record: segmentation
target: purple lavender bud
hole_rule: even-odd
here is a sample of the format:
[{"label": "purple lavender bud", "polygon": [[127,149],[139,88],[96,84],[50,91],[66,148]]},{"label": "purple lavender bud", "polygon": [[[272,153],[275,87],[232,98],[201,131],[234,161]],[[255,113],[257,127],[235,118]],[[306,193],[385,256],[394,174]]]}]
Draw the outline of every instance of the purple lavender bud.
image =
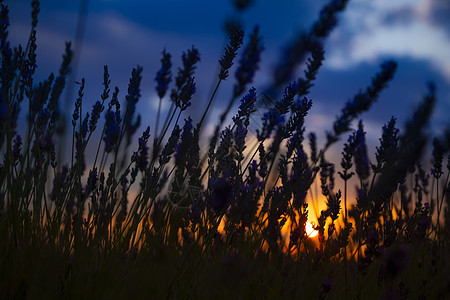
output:
[{"label": "purple lavender bud", "polygon": [[105,143],[105,151],[108,153],[112,151],[116,145],[118,141],[120,134],[120,128],[116,121],[115,113],[108,109],[105,115],[106,120],[105,123],[104,135],[103,139]]},{"label": "purple lavender bud", "polygon": [[331,193],[327,184],[328,176],[328,164],[326,161],[322,161],[321,159],[321,163],[320,176],[321,186],[322,194],[326,197]]},{"label": "purple lavender bud", "polygon": [[68,166],[64,165],[61,171],[61,172],[56,174],[53,180],[53,185],[52,190],[49,196],[52,201],[56,201],[58,198],[58,196],[65,196],[62,192],[63,187],[64,183],[69,172]]},{"label": "purple lavender bud", "polygon": [[98,179],[98,176],[97,169],[95,166],[95,168],[89,171],[89,173],[87,181],[87,186],[89,190],[90,191],[94,191],[96,187]]},{"label": "purple lavender bud", "polygon": [[297,105],[301,105],[301,103],[296,101],[294,105],[294,98],[297,94],[298,90],[298,86],[297,82],[294,81],[293,83],[289,84],[285,87],[283,97],[281,101],[282,102],[277,102],[276,107],[282,115],[288,113],[290,108],[295,109],[293,108],[298,108]]},{"label": "purple lavender bud", "polygon": [[191,100],[193,94],[195,94],[196,90],[196,85],[194,81],[194,77],[192,77],[188,79],[186,83],[181,90],[179,95],[176,101],[176,106],[180,108],[182,112],[183,111],[188,108],[191,104],[190,100]]},{"label": "purple lavender bud", "polygon": [[252,82],[255,73],[258,68],[261,53],[264,48],[261,43],[261,38],[259,35],[259,27],[255,26],[253,31],[250,36],[250,40],[244,49],[239,64],[239,66],[235,74],[237,81],[234,90],[234,96],[236,97],[244,91],[247,84]]},{"label": "purple lavender bud", "polygon": [[40,149],[44,151],[45,153],[52,154],[55,150],[55,148],[54,143],[52,138],[52,134],[47,131],[46,133],[45,133],[40,137],[39,144]]},{"label": "purple lavender bud", "polygon": [[89,133],[89,128],[88,124],[89,120],[89,113],[86,113],[85,117],[82,122],[81,125],[80,132],[83,139],[86,138],[88,131]]},{"label": "purple lavender bud", "polygon": [[311,153],[311,157],[310,157],[312,162],[316,162],[318,158],[317,157],[317,141],[316,134],[312,132],[308,135],[308,136]]},{"label": "purple lavender bud", "polygon": [[330,143],[336,140],[339,135],[349,130],[351,121],[363,112],[368,110],[377,99],[379,94],[386,86],[388,81],[392,79],[398,65],[393,61],[386,61],[381,66],[381,70],[372,80],[371,85],[368,86],[364,92],[360,92],[354,96],[352,100],[347,102],[340,115],[333,124],[334,134],[329,133],[327,137]]},{"label": "purple lavender bud", "polygon": [[263,143],[260,143],[258,151],[259,152],[260,166],[258,172],[258,173],[263,179],[267,175],[268,169],[268,161],[267,157]]},{"label": "purple lavender bud", "polygon": [[369,205],[369,201],[367,193],[367,190],[363,188],[359,188],[361,189],[357,189],[357,196],[356,201],[357,199],[357,205],[361,210],[365,210],[367,209]]},{"label": "purple lavender bud", "polygon": [[365,180],[369,177],[370,173],[369,162],[367,154],[367,149],[365,139],[365,134],[362,122],[361,120],[358,125],[358,129],[355,133],[354,141],[355,145],[354,155],[355,167],[357,174],[361,180]]},{"label": "purple lavender bud", "polygon": [[340,190],[334,195],[329,195],[327,202],[327,205],[329,209],[330,213],[330,217],[334,220],[336,220],[338,217],[341,207],[341,192]]},{"label": "purple lavender bud", "polygon": [[[183,52],[182,57],[183,68],[182,69],[178,69],[178,73],[175,79],[175,83],[178,90],[180,90],[193,75],[196,68],[196,64],[200,61],[200,54],[198,50],[192,46],[192,48],[187,50],[187,52]],[[171,97],[176,97],[176,90],[174,96],[171,95]],[[174,100],[176,99],[171,99]]]},{"label": "purple lavender bud", "polygon": [[232,3],[237,10],[242,12],[243,11],[247,9],[253,4],[254,0],[232,0]]},{"label": "purple lavender bud", "polygon": [[89,131],[92,132],[96,129],[97,123],[97,122],[100,117],[101,112],[103,112],[104,108],[103,104],[99,101],[97,101],[94,105],[92,109],[91,118],[89,122]]},{"label": "purple lavender bud", "polygon": [[36,27],[38,22],[38,18],[37,17],[40,10],[39,6],[39,2],[40,1],[34,0],[31,2],[32,10],[32,28],[34,28]]},{"label": "purple lavender bud", "polygon": [[[324,38],[326,38],[337,23],[337,13],[343,10],[349,0],[342,0],[338,2],[333,1],[322,9],[320,13],[319,18],[307,32],[303,32],[295,37],[283,51],[283,58],[280,63],[276,66],[274,74],[274,83],[272,89],[278,88],[290,80],[291,80],[300,63],[302,63],[308,52],[312,49],[316,49],[318,44],[323,42]],[[320,63],[323,58],[316,60]],[[302,87],[302,92],[305,92]]]},{"label": "purple lavender bud", "polygon": [[380,147],[376,147],[376,155],[377,165],[372,165],[372,169],[377,173],[381,172],[383,167],[387,163],[392,163],[395,161],[398,154],[398,143],[399,139],[398,135],[399,131],[395,126],[396,120],[393,116],[388,124],[383,126],[382,131],[382,137],[378,140],[380,140]]},{"label": "purple lavender bud", "polygon": [[443,173],[442,168],[443,164],[444,148],[441,142],[438,138],[434,138],[433,140],[433,144],[432,161],[433,167],[431,170],[431,174],[437,179],[439,179]]},{"label": "purple lavender bud", "polygon": [[287,157],[290,157],[295,149],[303,148],[304,133],[305,129],[304,126],[305,118],[312,106],[312,101],[307,99],[305,96],[303,99],[297,99],[297,101],[293,101],[291,106],[292,114],[286,125],[286,138],[292,135],[289,141],[288,146]]},{"label": "purple lavender bud", "polygon": [[186,161],[190,153],[191,154],[192,154],[190,150],[192,149],[194,136],[193,135],[193,129],[192,120],[190,117],[187,119],[185,119],[185,123],[182,130],[181,136],[180,143],[175,146],[175,152],[174,156],[176,161],[176,165],[179,167],[184,168],[185,166]]},{"label": "purple lavender bud", "polygon": [[239,106],[238,114],[238,118],[245,118],[247,126],[248,126],[248,120],[250,116],[251,113],[255,112],[256,92],[256,90],[253,86],[246,95],[241,99],[241,103]]},{"label": "purple lavender bud", "polygon": [[133,68],[131,77],[129,81],[128,90],[128,94],[126,97],[127,107],[126,105],[124,120],[123,120],[125,128],[126,138],[126,145],[130,145],[132,137],[138,128],[140,124],[140,116],[139,114],[134,122],[132,121],[136,110],[136,105],[141,96],[140,91],[140,85],[142,77],[141,75],[143,70],[141,66],[137,66],[136,68]]},{"label": "purple lavender bud", "polygon": [[110,93],[109,85],[111,82],[111,80],[109,78],[109,74],[107,65],[104,65],[104,69],[103,82],[104,88],[103,92],[101,96],[101,98],[104,102],[109,96],[109,91]]},{"label": "purple lavender bud", "polygon": [[180,136],[181,130],[177,124],[173,129],[172,133],[169,138],[167,143],[164,147],[161,153],[160,158],[160,165],[164,165],[170,161],[170,159],[176,148],[178,140]]},{"label": "purple lavender bud", "polygon": [[211,178],[209,186],[210,185],[213,191],[213,195],[210,199],[208,203],[214,210],[218,211],[222,211],[228,204],[232,197],[232,186],[228,183],[226,179],[221,177],[215,179]]},{"label": "purple lavender bud", "polygon": [[56,77],[51,93],[47,108],[51,111],[55,110],[58,106],[58,102],[60,98],[64,88],[67,74],[70,72],[70,65],[73,55],[71,48],[71,42],[66,42],[65,52],[63,55],[63,60],[59,70],[59,75]]},{"label": "purple lavender bud", "polygon": [[305,152],[300,148],[296,153],[293,158],[292,165],[292,169],[290,177],[290,182],[292,183],[293,193],[293,206],[299,210],[305,202],[306,197],[309,189],[312,183],[313,174],[311,170],[308,165],[308,158]]},{"label": "purple lavender bud", "polygon": [[21,157],[21,153],[22,139],[20,135],[18,133],[13,141],[14,142],[12,152],[14,161],[13,165],[16,165],[18,161]]},{"label": "purple lavender bud", "polygon": [[76,124],[76,121],[79,119],[80,115],[80,109],[82,101],[84,94],[85,79],[83,77],[81,80],[81,84],[78,93],[78,97],[75,102],[75,108],[73,114],[72,124],[75,128]]},{"label": "purple lavender bud", "polygon": [[162,53],[163,56],[161,60],[161,67],[159,71],[158,71],[156,75],[155,80],[157,83],[156,90],[160,98],[163,98],[165,95],[169,85],[172,79],[171,74],[171,69],[172,65],[171,60],[171,54],[166,52],[164,49]]},{"label": "purple lavender bud", "polygon": [[219,73],[219,79],[224,80],[229,76],[229,72],[228,71],[231,67],[233,65],[233,61],[237,54],[238,49],[239,49],[243,42],[243,39],[244,33],[242,30],[238,30],[233,32],[230,36],[230,40],[229,44],[225,47],[225,52],[223,56],[219,62],[221,66],[221,69]]},{"label": "purple lavender bud", "polygon": [[316,43],[312,48],[311,53],[312,58],[308,58],[306,64],[306,69],[304,72],[306,79],[300,78],[298,80],[298,84],[299,86],[298,91],[298,95],[301,96],[307,95],[309,93],[309,89],[313,86],[313,82],[316,78],[319,69],[322,65],[324,58],[324,51],[322,46],[320,43]]},{"label": "purple lavender bud", "polygon": [[275,127],[283,123],[284,123],[285,119],[284,120],[284,115],[280,114],[277,109],[271,109],[263,115],[262,120],[263,124],[261,132],[257,129],[257,137],[259,141],[262,141],[270,137],[271,134]]},{"label": "purple lavender bud", "polygon": [[134,161],[136,165],[139,170],[144,171],[147,166],[148,160],[148,150],[147,143],[150,136],[150,127],[148,126],[146,130],[143,133],[142,138],[141,136],[138,140],[139,147],[138,145],[138,151],[133,153],[132,157],[132,161]]}]

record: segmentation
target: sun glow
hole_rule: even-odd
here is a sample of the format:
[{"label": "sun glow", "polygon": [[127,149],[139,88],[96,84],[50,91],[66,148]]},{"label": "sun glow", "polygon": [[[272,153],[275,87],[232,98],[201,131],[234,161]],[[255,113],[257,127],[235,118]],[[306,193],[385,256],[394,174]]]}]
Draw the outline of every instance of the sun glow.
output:
[{"label": "sun glow", "polygon": [[308,221],[307,223],[306,221],[306,233],[308,237],[314,237],[318,235],[318,231],[314,229],[314,223]]}]

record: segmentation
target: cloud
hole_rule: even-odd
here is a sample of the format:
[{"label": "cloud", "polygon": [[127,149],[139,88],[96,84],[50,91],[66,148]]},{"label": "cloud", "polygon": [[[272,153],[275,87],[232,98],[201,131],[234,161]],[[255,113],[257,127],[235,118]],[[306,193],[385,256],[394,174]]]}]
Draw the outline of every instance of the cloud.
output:
[{"label": "cloud", "polygon": [[[390,57],[406,57],[427,61],[450,82],[450,41],[450,37],[445,28],[429,21],[436,6],[431,5],[433,1],[408,1],[404,0],[396,1],[379,0],[367,2],[359,0],[349,5],[348,10],[343,17],[344,21],[343,28],[337,30],[338,32],[332,41],[330,55],[328,59],[328,67],[339,69],[346,69],[363,62],[376,62],[379,58]],[[345,35],[347,36],[345,44],[336,42]]]},{"label": "cloud", "polygon": [[450,37],[450,17],[449,19],[450,11],[450,1],[446,0],[424,0],[425,4],[423,6],[423,16],[427,18],[429,22],[437,26],[440,26],[447,31],[447,33]]}]

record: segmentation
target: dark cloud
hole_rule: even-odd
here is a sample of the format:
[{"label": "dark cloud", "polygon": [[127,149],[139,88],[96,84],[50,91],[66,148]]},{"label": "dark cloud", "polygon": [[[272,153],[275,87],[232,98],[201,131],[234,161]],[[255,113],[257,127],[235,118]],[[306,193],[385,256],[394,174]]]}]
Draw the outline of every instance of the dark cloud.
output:
[{"label": "dark cloud", "polygon": [[430,0],[430,21],[446,30],[447,33],[450,37],[450,1],[448,0]]}]

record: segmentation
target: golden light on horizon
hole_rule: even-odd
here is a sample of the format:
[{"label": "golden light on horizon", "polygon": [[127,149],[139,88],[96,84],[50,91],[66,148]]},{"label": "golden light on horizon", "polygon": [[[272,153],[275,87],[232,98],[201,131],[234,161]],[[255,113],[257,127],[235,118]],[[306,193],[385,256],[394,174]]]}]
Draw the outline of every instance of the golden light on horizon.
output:
[{"label": "golden light on horizon", "polygon": [[314,229],[314,223],[308,221],[307,223],[306,221],[306,228],[305,228],[307,236],[312,238],[313,237],[314,237],[318,235],[318,231]]}]

